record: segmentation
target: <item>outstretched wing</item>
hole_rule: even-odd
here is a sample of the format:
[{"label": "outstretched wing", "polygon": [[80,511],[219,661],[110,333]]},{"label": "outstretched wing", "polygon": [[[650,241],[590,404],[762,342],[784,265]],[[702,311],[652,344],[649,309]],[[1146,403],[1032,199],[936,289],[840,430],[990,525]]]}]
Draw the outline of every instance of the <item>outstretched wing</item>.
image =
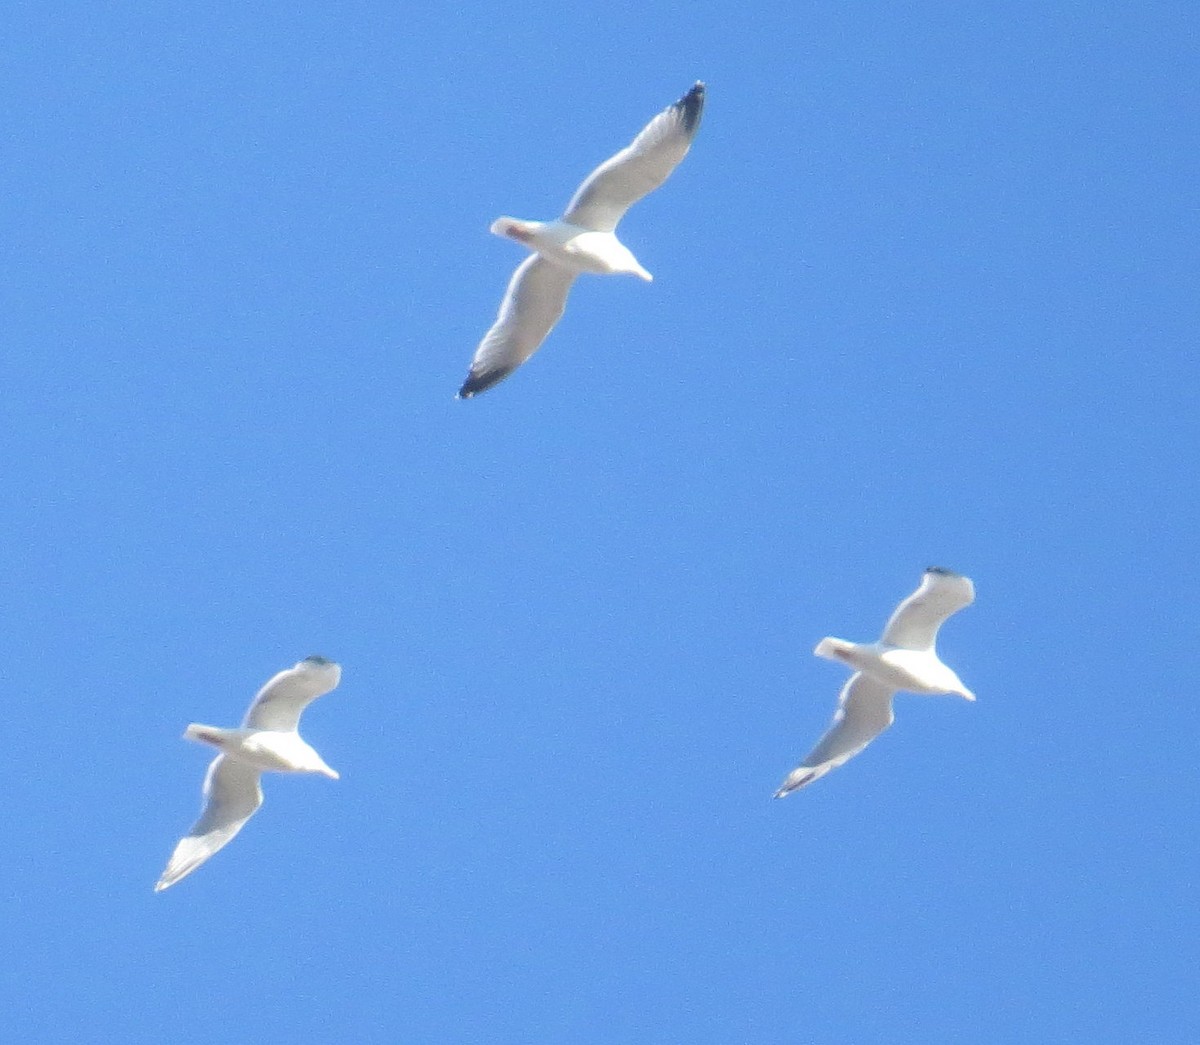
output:
[{"label": "outstretched wing", "polygon": [[973,583],[969,578],[939,567],[930,567],[925,573],[918,589],[898,606],[887,624],[882,637],[883,643],[905,649],[920,650],[933,650],[940,626],[949,616],[973,603],[975,596]]},{"label": "outstretched wing", "polygon": [[790,773],[773,797],[780,798],[814,781],[843,764],[861,751],[877,736],[890,726],[893,720],[892,699],[895,690],[861,673],[856,673],[848,680],[841,693],[832,726],[800,765]]},{"label": "outstretched wing", "polygon": [[567,296],[575,277],[571,270],[534,254],[519,266],[510,281],[495,322],[476,350],[467,378],[458,393],[458,398],[469,398],[497,384],[525,362],[538,348],[564,312]]},{"label": "outstretched wing", "polygon": [[705,85],[698,81],[683,98],[654,117],[628,146],[596,168],[585,180],[569,203],[562,220],[583,228],[612,233],[631,205],[661,185],[685,156],[698,129],[705,99]]},{"label": "outstretched wing", "polygon": [[232,840],[246,822],[263,803],[258,768],[220,754],[209,766],[203,788],[205,803],[201,816],[188,833],[177,845],[160,879],[154,888],[156,892],[166,889],[191,873]]},{"label": "outstretched wing", "polygon": [[243,726],[265,730],[292,731],[297,728],[300,716],[306,706],[318,697],[332,690],[339,684],[341,672],[340,666],[321,657],[307,658],[270,679],[257,694],[250,706],[243,721]]}]

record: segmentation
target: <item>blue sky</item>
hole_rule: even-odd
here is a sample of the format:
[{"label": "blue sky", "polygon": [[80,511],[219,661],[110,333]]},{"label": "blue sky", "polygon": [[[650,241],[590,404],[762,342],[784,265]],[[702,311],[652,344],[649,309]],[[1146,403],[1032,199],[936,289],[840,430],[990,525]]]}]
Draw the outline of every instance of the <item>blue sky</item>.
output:
[{"label": "blue sky", "polygon": [[[8,857],[0,866],[8,954],[0,994],[13,1041],[688,1044],[1196,1041],[1195,661],[1197,228],[1199,15],[1191,3],[832,3],[561,5],[168,5],[18,4],[0,41],[4,420],[1,428]],[[452,398],[522,252],[486,232],[495,216],[554,217],[584,175],[699,78],[709,101],[694,149],[665,187],[630,212],[621,234],[656,280],[581,278],[563,321],[527,367],[475,401]],[[980,701],[898,699],[898,724],[856,761],[781,803],[769,795],[825,728],[845,673],[809,653],[824,634],[867,640],[934,562],[973,576],[979,600],[945,627],[941,650]],[[165,895],[151,889],[176,840],[196,815],[206,752],[178,739],[189,721],[233,725],[262,681],[311,652],[343,663],[343,685],[309,710],[304,732],[343,779],[268,777],[265,808],[226,851]]]}]

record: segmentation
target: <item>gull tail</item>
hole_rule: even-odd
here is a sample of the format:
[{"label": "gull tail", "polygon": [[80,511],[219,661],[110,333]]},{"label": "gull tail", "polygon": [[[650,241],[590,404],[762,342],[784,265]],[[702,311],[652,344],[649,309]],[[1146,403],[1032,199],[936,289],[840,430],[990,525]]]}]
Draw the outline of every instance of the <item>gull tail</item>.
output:
[{"label": "gull tail", "polygon": [[843,662],[849,661],[846,655],[854,649],[854,644],[843,640],[830,637],[826,637],[821,640],[814,649],[814,655],[823,658]]},{"label": "gull tail", "polygon": [[186,727],[183,737],[196,742],[203,743],[219,748],[224,748],[226,730],[216,727],[193,723]]},{"label": "gull tail", "polygon": [[542,223],[524,221],[507,216],[502,216],[494,221],[489,227],[489,231],[498,237],[511,239],[527,245],[531,242],[535,231]]}]

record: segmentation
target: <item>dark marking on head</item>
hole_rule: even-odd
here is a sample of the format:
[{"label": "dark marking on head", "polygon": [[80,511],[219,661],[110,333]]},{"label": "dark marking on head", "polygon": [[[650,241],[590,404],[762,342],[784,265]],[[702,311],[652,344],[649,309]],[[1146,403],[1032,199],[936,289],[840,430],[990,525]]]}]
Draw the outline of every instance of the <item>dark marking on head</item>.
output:
[{"label": "dark marking on head", "polygon": [[329,666],[332,662],[326,658],[319,655],[311,655],[303,659],[303,663],[307,663],[319,666]]},{"label": "dark marking on head", "polygon": [[931,566],[926,569],[926,573],[949,577],[958,577],[962,575],[946,568],[935,566]]}]

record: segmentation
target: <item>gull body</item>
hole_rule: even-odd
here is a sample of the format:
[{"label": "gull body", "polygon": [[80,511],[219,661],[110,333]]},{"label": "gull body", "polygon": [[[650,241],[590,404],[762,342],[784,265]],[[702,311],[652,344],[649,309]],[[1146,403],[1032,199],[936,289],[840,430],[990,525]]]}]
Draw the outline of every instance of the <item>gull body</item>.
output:
[{"label": "gull body", "polygon": [[648,282],[654,279],[613,232],[591,230],[562,220],[546,222],[526,221],[509,217],[500,217],[489,227],[492,233],[518,242],[540,255],[553,261],[574,273],[588,272],[601,275],[624,274],[636,275]]},{"label": "gull body", "polygon": [[896,689],[923,695],[957,695],[973,701],[976,697],[965,686],[954,671],[944,664],[933,650],[916,650],[893,646],[882,642],[862,644],[834,638],[824,638],[814,650],[814,655],[844,663]]},{"label": "gull body", "polygon": [[955,695],[974,702],[975,696],[952,669],[942,662],[936,652],[936,632],[949,616],[974,602],[974,586],[970,579],[939,567],[928,568],[918,589],[900,604],[890,619],[880,640],[870,643],[856,643],[832,637],[822,638],[813,652],[818,656],[840,662],[856,670],[842,690],[832,725],[803,763],[790,773],[774,797],[781,798],[814,781],[859,753],[894,721],[892,698],[899,689],[922,695]]},{"label": "gull body", "polygon": [[532,356],[561,317],[573,279],[582,272],[605,275],[631,274],[650,282],[653,277],[616,235],[617,226],[630,206],[661,185],[687,153],[699,125],[705,97],[705,85],[697,82],[683,98],[654,117],[629,145],[600,165],[586,178],[559,219],[541,222],[502,217],[492,223],[490,232],[523,245],[533,253],[514,272],[493,325],[479,344],[458,397],[470,398],[500,382]]},{"label": "gull body", "polygon": [[161,891],[180,881],[232,840],[263,802],[260,776],[263,771],[316,774],[338,780],[338,775],[298,733],[299,717],[308,703],[339,685],[341,666],[315,655],[272,677],[253,699],[240,728],[226,728],[193,723],[186,728],[184,738],[216,747],[220,752],[208,768],[203,786],[204,804],[200,818],[177,845],[154,891]]},{"label": "gull body", "polygon": [[231,758],[266,771],[321,774],[332,779],[339,779],[339,774],[327,765],[318,753],[294,731],[284,731],[244,728],[228,729],[191,723],[186,729],[183,737],[216,747]]}]

